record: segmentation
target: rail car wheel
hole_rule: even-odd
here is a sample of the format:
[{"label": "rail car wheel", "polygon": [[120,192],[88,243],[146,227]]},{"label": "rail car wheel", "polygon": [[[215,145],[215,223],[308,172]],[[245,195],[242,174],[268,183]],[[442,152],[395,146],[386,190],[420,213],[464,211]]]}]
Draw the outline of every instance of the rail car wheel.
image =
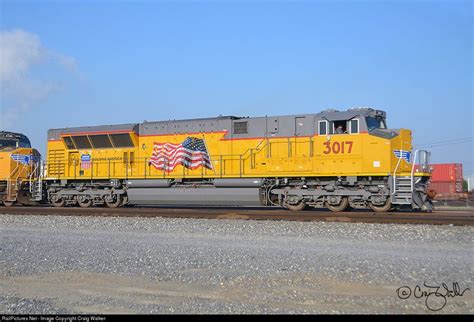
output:
[{"label": "rail car wheel", "polygon": [[349,205],[349,201],[347,197],[342,197],[340,203],[337,205],[332,205],[327,202],[326,203],[326,207],[331,211],[335,212],[339,212],[343,211],[347,209]]},{"label": "rail car wheel", "polygon": [[87,196],[80,196],[77,200],[78,203],[80,207],[85,208],[87,208],[91,206],[92,204],[92,199]]},{"label": "rail car wheel", "polygon": [[285,203],[283,207],[292,211],[299,211],[303,210],[306,206],[306,204],[302,201],[297,204],[289,204]]},{"label": "rail car wheel", "polygon": [[370,209],[376,212],[386,212],[390,210],[392,206],[390,198],[387,198],[387,199],[384,205],[375,205],[370,202],[369,201],[369,205],[368,203]]},{"label": "rail car wheel", "polygon": [[35,205],[35,202],[30,199],[32,198],[31,194],[25,191],[23,191],[19,193],[17,197],[17,201],[21,204],[26,206],[30,206]]},{"label": "rail car wheel", "polygon": [[11,207],[13,206],[15,202],[13,201],[3,201],[3,205],[6,207]]},{"label": "rail car wheel", "polygon": [[64,207],[64,206],[66,202],[67,201],[63,198],[58,198],[60,199],[54,199],[49,202],[55,207]]},{"label": "rail car wheel", "polygon": [[119,207],[122,203],[122,199],[121,195],[113,195],[112,198],[112,200],[105,198],[105,204],[110,208],[115,208]]}]

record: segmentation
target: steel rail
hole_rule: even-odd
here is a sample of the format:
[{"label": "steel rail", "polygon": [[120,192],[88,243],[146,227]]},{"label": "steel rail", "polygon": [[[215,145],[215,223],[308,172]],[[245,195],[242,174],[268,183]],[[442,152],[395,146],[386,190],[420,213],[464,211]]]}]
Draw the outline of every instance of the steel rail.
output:
[{"label": "steel rail", "polygon": [[474,226],[474,211],[438,211],[431,213],[403,212],[377,213],[366,211],[332,212],[325,210],[312,210],[295,212],[279,209],[245,208],[227,208],[215,207],[211,208],[155,207],[130,207],[113,209],[100,207],[88,208],[81,208],[67,207],[63,208],[41,207],[0,207],[0,214],[10,215],[75,216],[116,217],[144,217],[189,218],[216,219],[236,219],[290,221],[314,221],[337,222],[399,224],[457,225],[464,226]]}]

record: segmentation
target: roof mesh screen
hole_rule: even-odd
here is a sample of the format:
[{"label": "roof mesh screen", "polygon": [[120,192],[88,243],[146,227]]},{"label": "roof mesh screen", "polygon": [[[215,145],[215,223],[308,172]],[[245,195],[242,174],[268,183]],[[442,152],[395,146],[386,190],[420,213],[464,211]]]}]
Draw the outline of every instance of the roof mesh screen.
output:
[{"label": "roof mesh screen", "polygon": [[72,136],[72,139],[77,149],[90,149],[91,147],[91,145],[87,137],[88,136]]},{"label": "roof mesh screen", "polygon": [[94,148],[111,148],[113,147],[112,144],[109,139],[108,135],[90,135],[89,138]]},{"label": "roof mesh screen", "polygon": [[72,137],[63,137],[64,142],[66,145],[68,149],[75,149],[75,147],[73,142],[71,138]]},{"label": "roof mesh screen", "polygon": [[115,147],[132,147],[134,146],[129,134],[127,133],[123,133],[125,134],[111,134],[110,136]]},{"label": "roof mesh screen", "polygon": [[248,128],[247,130],[248,123],[246,122],[234,122],[234,134],[247,134],[248,132]]}]

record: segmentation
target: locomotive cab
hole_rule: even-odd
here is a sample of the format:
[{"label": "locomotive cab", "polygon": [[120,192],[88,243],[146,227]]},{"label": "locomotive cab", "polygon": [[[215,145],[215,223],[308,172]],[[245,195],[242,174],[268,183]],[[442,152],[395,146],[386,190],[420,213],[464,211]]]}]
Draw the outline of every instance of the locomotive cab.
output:
[{"label": "locomotive cab", "polygon": [[[387,187],[377,191],[378,196],[371,196],[363,202],[376,211],[387,211],[393,206],[410,206],[415,209],[431,210],[431,203],[426,197],[427,183],[430,177],[429,168],[429,151],[413,151],[412,142],[412,132],[407,129],[391,129],[387,127],[385,111],[368,108],[353,108],[346,111],[328,110],[317,115],[316,119],[317,129],[316,146],[324,147],[320,150],[316,149],[316,172],[328,175],[339,176],[340,180],[345,179],[355,183],[366,181],[365,186],[370,190],[376,191],[376,181],[379,181],[378,187],[382,187],[382,183]],[[341,198],[334,198],[334,204],[339,206]],[[418,162],[422,171],[415,172],[415,167]]]},{"label": "locomotive cab", "polygon": [[17,133],[7,132],[2,131],[1,133],[0,131],[0,151],[13,150],[19,148],[31,148],[31,144],[29,139],[25,136],[21,134]]},{"label": "locomotive cab", "polygon": [[[33,203],[32,199],[34,190],[34,184],[38,181],[40,173],[40,154],[36,149],[32,149],[30,141],[24,134],[2,131],[0,133],[0,203],[6,206],[10,206],[17,202],[28,205]],[[41,187],[38,186],[39,193],[41,194]]]},{"label": "locomotive cab", "polygon": [[[353,109],[350,109],[346,112],[342,112],[335,110],[327,110],[318,122],[318,134],[321,135],[348,134],[371,133],[369,134],[386,133],[392,133],[387,129],[386,122],[386,112],[379,110],[368,109],[362,108],[357,108]],[[358,111],[365,113],[357,113]]]}]

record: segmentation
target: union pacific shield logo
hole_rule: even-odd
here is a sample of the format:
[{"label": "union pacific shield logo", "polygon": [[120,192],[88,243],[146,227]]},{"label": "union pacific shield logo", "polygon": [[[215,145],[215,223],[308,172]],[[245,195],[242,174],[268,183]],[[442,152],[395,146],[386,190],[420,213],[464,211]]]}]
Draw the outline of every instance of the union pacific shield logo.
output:
[{"label": "union pacific shield logo", "polygon": [[411,157],[411,152],[409,151],[397,150],[393,150],[394,153],[397,158],[401,158],[405,159],[407,163],[410,163]]},{"label": "union pacific shield logo", "polygon": [[81,155],[81,168],[85,170],[89,169],[91,166],[91,155],[89,154],[85,154]]}]

